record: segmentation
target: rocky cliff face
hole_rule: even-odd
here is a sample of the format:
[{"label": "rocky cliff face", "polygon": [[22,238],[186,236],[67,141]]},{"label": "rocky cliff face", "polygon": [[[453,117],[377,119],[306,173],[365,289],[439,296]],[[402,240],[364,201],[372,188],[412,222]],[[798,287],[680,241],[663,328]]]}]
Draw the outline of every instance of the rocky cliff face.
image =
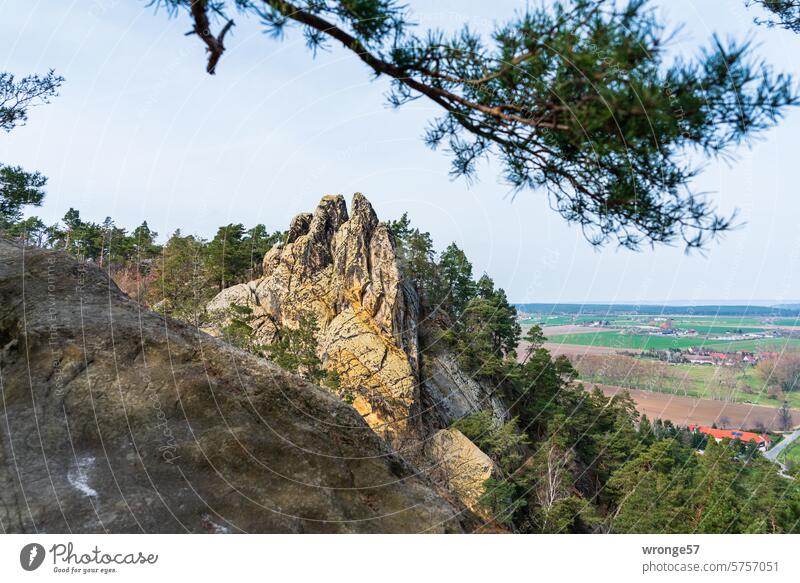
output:
[{"label": "rocky cliff face", "polygon": [[[0,367],[2,386],[0,437],[0,524],[5,532],[427,532],[460,531],[454,508],[439,495],[437,488],[390,453],[357,412],[330,394],[274,367],[265,360],[244,353],[187,326],[148,311],[126,297],[98,270],[55,252],[25,250],[0,241]],[[371,385],[388,391],[374,396],[376,414],[390,398],[404,405],[413,399],[414,385],[407,380],[415,364],[403,351],[414,339],[401,333],[415,306],[402,289],[385,287],[394,268],[381,260],[390,248],[385,230],[360,203],[349,224],[340,200],[329,198],[315,216],[298,219],[291,242],[268,258],[273,283],[263,287],[258,300],[275,308],[263,313],[265,336],[270,322],[289,323],[301,305],[284,300],[276,273],[284,274],[290,290],[306,290],[306,301],[327,318],[326,333],[365,337],[364,346],[383,346],[401,381],[391,385],[387,372]],[[377,364],[332,337],[325,345],[335,362],[364,361],[363,369],[374,370]],[[330,285],[296,286],[303,269],[303,277],[318,278]]]},{"label": "rocky cliff face", "polygon": [[250,324],[259,343],[271,343],[280,327],[296,327],[302,315],[315,314],[319,328],[318,341],[319,354],[325,367],[338,372],[342,394],[352,395],[353,405],[375,431],[395,437],[408,435],[412,409],[418,401],[418,298],[413,288],[403,282],[397,264],[394,245],[387,225],[379,222],[371,204],[360,194],[355,194],[349,214],[343,196],[325,196],[313,214],[299,214],[291,223],[286,244],[274,247],[264,258],[264,275],[258,280],[226,289],[209,303],[208,311],[222,313],[233,304],[249,306],[255,318]]},{"label": "rocky cliff face", "polygon": [[[342,196],[325,196],[313,214],[300,214],[291,221],[286,244],[274,247],[265,257],[261,279],[225,289],[207,305],[210,314],[229,315],[232,304],[251,308],[253,319],[249,322],[258,343],[272,343],[282,327],[297,327],[303,315],[315,314],[318,325],[318,354],[326,368],[337,372],[340,379],[340,396],[351,396],[354,407],[377,433],[387,437],[394,447],[423,467],[447,467],[434,475],[466,506],[474,511],[488,471],[484,464],[475,469],[469,464],[449,461],[445,451],[448,445],[459,445],[458,456],[467,451],[482,463],[488,458],[463,435],[457,441],[443,439],[451,433],[435,433],[457,419],[480,410],[491,410],[498,422],[505,418],[505,408],[498,397],[459,368],[456,357],[434,339],[447,328],[441,318],[429,317],[420,325],[420,305],[415,289],[404,280],[399,270],[394,243],[387,225],[379,222],[370,203],[360,194],[354,195],[349,214]],[[419,335],[429,339],[432,346],[422,359],[419,353]]]},{"label": "rocky cliff face", "polygon": [[353,196],[350,214],[341,195],[324,197],[313,214],[303,212],[291,221],[286,244],[274,247],[264,258],[264,274],[260,279],[224,290],[207,305],[210,313],[225,314],[233,304],[252,308],[254,317],[251,326],[259,343],[272,343],[280,327],[296,327],[303,314],[315,314],[320,330],[317,336],[319,354],[325,366],[337,372],[341,379],[341,393],[354,395],[353,405],[377,432],[397,437],[413,433],[424,436],[450,424],[454,420],[479,410],[490,409],[499,421],[505,416],[503,404],[489,390],[459,369],[455,356],[436,344],[425,356],[425,367],[420,371],[419,336],[422,329],[433,339],[442,329],[443,323],[429,317],[421,326],[419,301],[414,288],[404,280],[399,270],[393,240],[386,224],[379,222],[373,208],[364,196],[358,193]]},{"label": "rocky cliff face", "polygon": [[478,411],[490,411],[498,423],[505,421],[507,408],[500,397],[493,392],[492,387],[480,382],[461,369],[457,356],[445,344],[438,340],[447,330],[451,324],[438,314],[433,316],[426,317],[419,327],[422,344],[426,346],[420,369],[420,391],[423,402],[422,410],[426,412],[426,425],[436,429],[450,426],[452,422]]}]

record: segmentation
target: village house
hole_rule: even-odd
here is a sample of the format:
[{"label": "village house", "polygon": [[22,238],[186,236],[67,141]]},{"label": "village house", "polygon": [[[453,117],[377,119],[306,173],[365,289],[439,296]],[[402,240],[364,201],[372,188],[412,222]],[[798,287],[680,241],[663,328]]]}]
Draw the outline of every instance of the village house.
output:
[{"label": "village house", "polygon": [[689,354],[686,358],[687,361],[692,364],[709,365],[714,365],[715,363],[714,359],[710,356],[702,355]]},{"label": "village house", "polygon": [[732,440],[737,439],[745,443],[753,441],[757,444],[757,448],[761,451],[765,451],[769,449],[772,443],[768,435],[764,434],[760,434],[739,430],[733,430],[719,429],[705,426],[695,425],[688,425],[689,431],[702,433],[714,438],[717,443],[724,439],[728,439]]}]

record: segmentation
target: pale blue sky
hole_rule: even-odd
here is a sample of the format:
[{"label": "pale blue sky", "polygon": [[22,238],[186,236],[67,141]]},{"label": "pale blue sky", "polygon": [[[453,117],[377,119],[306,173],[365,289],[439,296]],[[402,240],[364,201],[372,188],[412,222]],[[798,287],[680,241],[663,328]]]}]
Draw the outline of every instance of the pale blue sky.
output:
[{"label": "pale blue sky", "polygon": [[[800,298],[800,217],[798,157],[800,142],[800,111],[795,110],[751,149],[742,148],[733,164],[710,161],[696,188],[711,193],[722,209],[739,208],[746,225],[710,247],[705,257],[676,247],[632,252],[611,247],[596,252],[575,228],[548,209],[543,193],[523,192],[513,202],[492,165],[484,167],[475,186],[448,178],[449,155],[428,150],[420,140],[426,121],[439,110],[422,99],[395,112],[385,105],[386,80],[374,81],[357,59],[337,48],[312,59],[297,31],[290,31],[284,43],[265,37],[254,23],[238,22],[215,78],[205,74],[203,48],[196,38],[182,35],[191,27],[186,17],[171,21],[136,0],[0,0],[0,69],[20,75],[54,68],[68,80],[52,104],[32,111],[28,125],[0,138],[0,160],[43,171],[50,179],[45,206],[35,212],[52,223],[72,205],[97,222],[110,215],[122,226],[133,227],[145,219],[164,236],[177,228],[208,237],[223,223],[266,224],[270,229],[285,228],[293,214],[311,209],[323,194],[364,192],[383,219],[396,218],[404,211],[443,248],[453,240],[466,249],[478,273],[486,271],[517,301],[787,300]],[[800,73],[800,36],[754,26],[742,0],[674,0],[659,3],[669,22],[686,24],[676,49],[690,51],[716,33],[755,37],[761,54],[779,70]],[[518,1],[409,1],[419,23],[453,30],[465,23],[486,31],[526,4]]]}]

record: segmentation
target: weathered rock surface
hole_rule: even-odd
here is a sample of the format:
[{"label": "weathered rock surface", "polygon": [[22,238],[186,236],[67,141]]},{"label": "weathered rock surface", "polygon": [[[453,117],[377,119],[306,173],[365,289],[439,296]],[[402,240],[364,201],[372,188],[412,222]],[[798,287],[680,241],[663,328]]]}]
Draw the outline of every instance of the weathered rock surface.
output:
[{"label": "weathered rock surface", "polygon": [[495,463],[458,429],[442,429],[433,435],[428,445],[428,455],[433,465],[431,475],[442,481],[453,494],[468,508],[486,520],[492,519],[479,504],[479,498],[485,492],[484,483],[495,471]]},{"label": "weathered rock surface", "polygon": [[[0,529],[5,532],[435,532],[460,530],[454,510],[428,481],[410,472],[403,461],[392,455],[355,410],[324,391],[187,326],[147,311],[124,295],[101,271],[51,251],[25,250],[0,241],[0,369],[2,385],[0,444]],[[351,362],[369,390],[364,392],[377,418],[385,401],[411,402],[415,390],[409,379],[415,363],[401,349],[415,337],[403,331],[412,324],[414,304],[394,282],[394,267],[382,259],[389,249],[385,231],[361,201],[349,222],[340,199],[328,199],[314,216],[296,219],[290,243],[269,257],[269,276],[253,288],[245,286],[236,291],[263,307],[264,322],[290,323],[300,309],[309,306],[325,316],[328,358],[342,364]],[[348,333],[367,346],[383,344],[389,366],[384,362],[372,385],[365,376],[379,365],[344,341]],[[294,303],[281,301],[289,288],[305,299]],[[302,275],[320,283],[297,287]]]},{"label": "weathered rock surface", "polygon": [[455,355],[447,351],[432,350],[425,354],[421,391],[424,397],[425,411],[436,420],[439,426],[448,426],[454,421],[479,411],[489,410],[497,421],[502,421],[507,418],[506,408],[501,399],[491,393],[490,388],[479,382],[464,372],[459,366]]},{"label": "weathered rock surface", "polygon": [[339,373],[341,392],[354,396],[353,405],[375,431],[392,437],[408,435],[412,408],[418,401],[418,300],[415,290],[404,282],[399,271],[393,241],[387,225],[379,222],[372,207],[365,197],[356,193],[348,213],[343,196],[325,196],[313,214],[300,214],[291,222],[286,243],[275,247],[265,256],[263,275],[260,279],[224,290],[208,304],[209,312],[224,313],[234,304],[251,307],[255,319],[250,323],[258,342],[271,343],[280,327],[296,327],[302,315],[315,314],[319,328],[318,351],[325,367]]}]

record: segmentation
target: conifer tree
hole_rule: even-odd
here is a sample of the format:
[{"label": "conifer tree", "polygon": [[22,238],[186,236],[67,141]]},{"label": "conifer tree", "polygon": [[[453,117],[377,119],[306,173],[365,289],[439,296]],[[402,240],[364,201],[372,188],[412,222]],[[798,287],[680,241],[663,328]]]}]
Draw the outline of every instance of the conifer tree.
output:
[{"label": "conifer tree", "polygon": [[[709,239],[735,225],[734,216],[721,214],[692,183],[702,163],[697,156],[731,156],[736,147],[774,125],[798,97],[792,80],[756,58],[749,42],[724,42],[715,36],[693,59],[668,58],[672,33],[648,0],[559,0],[528,7],[496,28],[488,40],[466,26],[452,35],[436,30],[416,32],[406,6],[395,0],[150,0],[173,16],[185,15],[208,53],[207,72],[214,74],[227,47],[235,18],[255,18],[274,39],[283,39],[292,25],[299,28],[314,53],[334,44],[353,54],[374,76],[387,78],[391,84],[390,103],[397,107],[423,97],[439,108],[441,115],[430,122],[424,139],[432,148],[445,147],[452,155],[452,175],[475,178],[480,162],[490,156],[499,161],[505,179],[514,191],[531,190],[545,192],[550,206],[566,220],[578,224],[591,244],[615,242],[625,247],[680,242],[691,248],[704,246]],[[764,2],[775,9],[795,3]]]}]

